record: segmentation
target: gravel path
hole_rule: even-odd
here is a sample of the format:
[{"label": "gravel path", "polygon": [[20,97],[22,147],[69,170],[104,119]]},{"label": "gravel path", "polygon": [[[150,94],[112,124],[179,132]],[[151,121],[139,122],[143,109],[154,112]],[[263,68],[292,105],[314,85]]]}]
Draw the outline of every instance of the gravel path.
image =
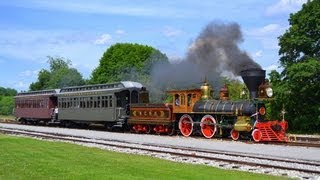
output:
[{"label": "gravel path", "polygon": [[248,144],[241,142],[226,141],[211,139],[188,138],[181,136],[165,136],[151,135],[135,134],[121,133],[100,131],[84,130],[74,129],[58,128],[35,126],[30,126],[10,124],[6,124],[0,123],[0,127],[9,128],[30,130],[34,131],[56,133],[68,135],[73,136],[81,136],[90,138],[101,139],[108,139],[131,142],[138,143],[151,143],[176,146],[200,148],[204,149],[237,152],[255,154],[261,154],[267,156],[284,157],[292,159],[311,160],[320,162],[320,148],[302,147],[297,147],[277,145],[259,144]]}]

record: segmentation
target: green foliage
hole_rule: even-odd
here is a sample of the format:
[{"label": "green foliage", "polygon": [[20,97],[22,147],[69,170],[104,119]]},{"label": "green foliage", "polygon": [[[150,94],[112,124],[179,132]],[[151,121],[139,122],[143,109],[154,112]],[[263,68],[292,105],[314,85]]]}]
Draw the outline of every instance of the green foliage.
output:
[{"label": "green foliage", "polygon": [[62,57],[53,58],[53,57],[48,56],[48,61],[46,61],[50,64],[50,68],[51,72],[52,72],[56,71],[60,69],[67,69],[72,65],[71,60],[62,58]]},{"label": "green foliage", "polygon": [[[229,96],[230,100],[236,100],[243,99],[247,99],[249,95],[248,93],[248,89],[247,89],[245,84],[238,80],[235,80],[224,78],[223,77],[222,82],[223,84],[227,85],[229,93]],[[241,92],[244,90],[246,91],[246,95],[241,96]],[[218,91],[217,93],[219,93]]]},{"label": "green foliage", "polygon": [[281,111],[284,105],[286,112],[287,110],[286,118],[289,122],[290,129],[303,132],[319,132],[320,124],[319,112],[320,104],[320,61],[311,57],[310,59],[302,61],[298,63],[293,64],[287,68],[286,75],[287,75],[282,81],[280,74],[276,72],[272,72],[270,75],[273,86],[274,91],[276,95],[277,100],[273,103],[272,108],[272,116],[275,117],[280,116]]},{"label": "green foliage", "polygon": [[169,94],[166,94],[164,97],[164,101],[162,102],[167,103],[172,103],[173,101],[173,95]]},{"label": "green foliage", "polygon": [[0,134],[0,140],[1,144],[0,153],[0,179],[92,179],[134,179],[166,179],[170,180],[189,179],[227,179],[263,179],[283,179],[283,177],[278,177],[260,174],[256,174],[247,172],[220,169],[208,166],[174,162],[146,156],[137,155],[114,152],[72,144],[59,142],[49,142],[26,138],[7,136]]},{"label": "green foliage", "polygon": [[284,70],[281,74],[274,71],[270,73],[271,82],[274,90],[275,100],[272,104],[270,113],[273,118],[279,119],[281,109],[285,107],[286,115],[286,119],[289,123],[289,128],[291,131],[302,132],[314,132],[319,133],[320,125],[320,120],[319,116],[320,112],[320,0],[313,0],[306,3],[299,12],[290,15],[290,27],[283,35],[279,37],[279,42],[280,48],[279,52],[280,56],[280,62],[284,69]]},{"label": "green foliage", "polygon": [[[268,114],[271,119],[278,119],[282,118],[282,116],[281,111],[285,110],[284,107],[288,107],[286,103],[289,99],[288,100],[290,91],[283,80],[282,82],[281,73],[280,75],[277,71],[273,70],[269,75],[270,79],[271,84],[272,82],[272,87],[274,95],[274,100],[270,103],[270,107],[268,110]],[[291,118],[288,118],[288,114],[284,114],[286,115],[286,120],[289,121],[289,128],[292,129],[292,123],[290,122]]]},{"label": "green foliage", "polygon": [[59,88],[64,87],[70,86],[83,85],[84,83],[84,81],[81,74],[74,68],[60,68],[56,70],[51,72],[51,77],[49,81],[48,82],[50,86],[48,86],[54,88],[57,87]]},{"label": "green foliage", "polygon": [[0,96],[0,114],[3,115],[11,115],[13,114],[14,102],[13,96]]},{"label": "green foliage", "polygon": [[12,115],[12,111],[14,106],[13,95],[14,97],[17,93],[17,91],[15,89],[0,87],[0,115]]},{"label": "green foliage", "polygon": [[0,96],[15,96],[17,93],[18,92],[14,89],[8,88],[0,87]]},{"label": "green foliage", "polygon": [[84,85],[85,83],[81,74],[74,68],[70,68],[71,64],[71,60],[65,59],[61,57],[57,57],[55,58],[48,56],[48,62],[50,66],[50,70],[43,69],[39,72],[38,77],[38,81],[31,84],[29,88],[31,91],[48,89],[63,88],[61,87],[71,86]]},{"label": "green foliage", "polygon": [[158,50],[151,47],[137,44],[123,43],[118,43],[107,49],[107,50],[100,59],[100,63],[98,67],[92,72],[91,79],[91,83],[104,83],[120,81],[125,80],[129,80],[142,82],[146,82],[150,81],[150,75],[153,64],[160,62],[168,62],[168,58]]},{"label": "green foliage", "polygon": [[280,48],[279,53],[281,57],[280,60],[281,63],[285,68],[293,63],[298,62],[309,57],[320,57],[320,41],[319,43],[320,37],[320,0],[309,1],[303,5],[302,9],[298,12],[290,15],[289,23],[290,27],[283,35],[279,37],[279,44]]},{"label": "green foliage", "polygon": [[47,70],[43,69],[39,72],[38,77],[38,81],[33,83],[31,83],[29,88],[31,91],[47,89],[51,89],[47,87],[49,87],[49,83],[48,83],[50,80],[51,76],[51,72],[50,72]]}]

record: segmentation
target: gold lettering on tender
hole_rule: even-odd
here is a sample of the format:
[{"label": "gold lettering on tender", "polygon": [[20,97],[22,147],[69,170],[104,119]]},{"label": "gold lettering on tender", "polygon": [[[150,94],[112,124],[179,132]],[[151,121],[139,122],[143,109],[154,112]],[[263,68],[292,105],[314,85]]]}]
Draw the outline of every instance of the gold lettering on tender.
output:
[{"label": "gold lettering on tender", "polygon": [[160,111],[160,117],[164,117],[165,114],[164,111]]},{"label": "gold lettering on tender", "polygon": [[137,110],[139,111],[134,110],[133,112],[132,110],[132,116],[141,116],[155,118],[160,117],[162,118],[166,116],[166,112],[162,110],[139,110],[141,111]]}]

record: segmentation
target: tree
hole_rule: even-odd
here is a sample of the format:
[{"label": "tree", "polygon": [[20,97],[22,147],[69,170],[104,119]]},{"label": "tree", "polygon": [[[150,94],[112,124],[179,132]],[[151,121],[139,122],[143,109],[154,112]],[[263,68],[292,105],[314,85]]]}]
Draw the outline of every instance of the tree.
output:
[{"label": "tree", "polygon": [[3,115],[11,115],[14,106],[13,95],[14,97],[17,93],[17,91],[15,89],[0,87],[0,114]]},{"label": "tree", "polygon": [[30,84],[29,90],[30,89],[32,91],[38,90],[42,90],[48,88],[49,86],[48,82],[50,81],[51,74],[52,73],[47,70],[43,69],[39,72],[38,77],[38,81]]},{"label": "tree", "polygon": [[290,22],[290,27],[283,35],[279,37],[279,42],[280,48],[279,52],[281,65],[284,69],[281,74],[274,71],[270,73],[271,82],[276,96],[276,100],[271,107],[271,116],[278,119],[281,109],[284,108],[286,112],[286,118],[289,122],[289,129],[293,131],[308,132],[319,132],[320,124],[320,120],[319,116],[320,112],[320,0],[313,0],[306,3],[299,12],[290,15],[289,24]]},{"label": "tree", "polygon": [[83,85],[85,84],[81,74],[74,68],[59,68],[51,73],[52,76],[49,82],[50,86],[53,87],[60,87],[58,88],[69,86]]},{"label": "tree", "polygon": [[160,62],[168,62],[167,56],[159,51],[151,47],[137,44],[123,43],[117,43],[106,50],[106,51],[101,58],[99,66],[92,72],[91,79],[91,83],[104,83],[120,81],[124,80],[143,81],[148,81],[151,71],[153,64]]},{"label": "tree", "polygon": [[281,110],[285,109],[286,113],[286,118],[289,122],[289,128],[294,131],[309,132],[318,132],[320,125],[320,120],[319,116],[320,112],[320,92],[319,88],[320,76],[320,61],[312,58],[298,63],[293,64],[287,68],[286,72],[286,76],[284,79],[279,73],[275,71],[271,72],[270,77],[274,91],[274,94],[276,94],[276,101],[272,103],[271,114],[272,117],[277,118],[281,115]]},{"label": "tree", "polygon": [[62,58],[62,57],[53,58],[53,57],[48,56],[48,61],[46,61],[50,64],[50,68],[51,72],[52,72],[56,71],[60,69],[67,69],[72,65],[71,60]]},{"label": "tree", "polygon": [[279,44],[280,48],[279,52],[281,65],[285,68],[293,63],[295,63],[311,57],[320,57],[320,0],[312,0],[314,1],[309,1],[303,5],[301,10],[295,14],[291,14],[289,20],[290,27],[283,35],[279,37]]},{"label": "tree", "polygon": [[74,68],[70,68],[71,64],[72,66],[71,60],[66,59],[61,57],[57,57],[55,58],[48,56],[48,62],[50,66],[50,70],[43,69],[39,72],[38,77],[38,81],[31,84],[29,88],[31,91],[48,89],[63,88],[61,87],[71,86],[84,85],[85,83],[81,74]]},{"label": "tree", "polygon": [[14,103],[14,101],[13,96],[0,96],[0,114],[3,115],[11,115],[13,111]]},{"label": "tree", "polygon": [[0,96],[15,96],[17,93],[18,92],[14,89],[8,88],[0,87]]},{"label": "tree", "polygon": [[[245,96],[241,96],[242,91],[245,90],[246,90],[247,94],[249,92],[245,84],[238,80],[229,79],[225,77],[223,78],[222,79],[222,83],[226,85],[227,85],[229,93],[229,97],[231,101],[232,100],[247,99],[248,98],[248,94]],[[215,93],[217,94],[220,92]]]}]

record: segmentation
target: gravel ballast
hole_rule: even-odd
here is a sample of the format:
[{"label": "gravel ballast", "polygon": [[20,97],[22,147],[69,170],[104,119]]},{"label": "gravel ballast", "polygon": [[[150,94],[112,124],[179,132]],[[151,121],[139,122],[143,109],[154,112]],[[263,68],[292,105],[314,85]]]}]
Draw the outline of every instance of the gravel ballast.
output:
[{"label": "gravel ballast", "polygon": [[311,160],[320,162],[320,148],[304,147],[285,146],[281,145],[259,144],[249,144],[241,142],[229,141],[218,140],[212,139],[207,139],[178,136],[163,136],[155,135],[135,134],[125,133],[111,132],[101,131],[85,130],[75,129],[57,128],[37,126],[30,126],[10,124],[4,124],[0,123],[0,127],[34,131],[43,132],[62,134],[70,136],[81,136],[89,138],[98,139],[104,139],[122,141],[137,143],[141,144],[146,143],[152,143],[156,144],[176,146],[185,147],[190,147],[211,150],[226,151],[246,153],[255,154],[260,154],[266,156],[280,157],[292,159]]}]

